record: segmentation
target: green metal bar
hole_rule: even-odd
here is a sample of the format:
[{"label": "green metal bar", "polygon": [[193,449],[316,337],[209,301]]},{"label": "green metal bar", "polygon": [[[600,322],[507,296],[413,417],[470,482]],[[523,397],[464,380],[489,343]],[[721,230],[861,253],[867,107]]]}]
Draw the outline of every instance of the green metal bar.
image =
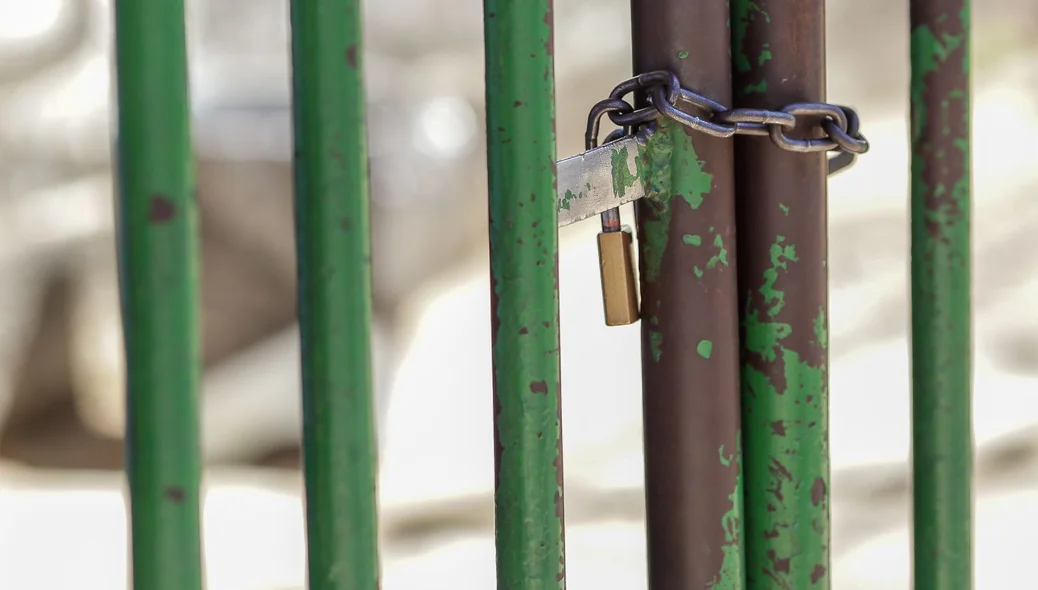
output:
[{"label": "green metal bar", "polygon": [[190,136],[184,11],[183,0],[119,0],[115,6],[115,18],[119,139],[119,197],[118,214],[121,292],[127,365],[126,466],[129,480],[133,587],[152,590],[189,590],[202,588],[202,562],[200,541],[199,486],[201,469],[197,401],[200,371],[197,213]]},{"label": "green metal bar", "polygon": [[309,587],[313,590],[376,590],[379,586],[376,490],[377,463],[370,347],[372,310],[369,220],[369,189],[362,66],[360,0],[292,0],[291,5],[296,191],[295,203],[302,366],[303,416],[303,445],[308,543]]},{"label": "green metal bar", "polygon": [[552,0],[484,0],[488,156],[495,440],[497,587],[502,590],[565,588],[559,334],[554,103]]},{"label": "green metal bar", "polygon": [[971,197],[970,148],[970,0],[913,0],[910,7],[911,51],[912,244],[911,249],[912,289],[914,538],[914,589],[919,590],[965,590],[973,587],[972,546],[971,307],[971,263],[970,224]]},{"label": "green metal bar", "polygon": [[[830,589],[828,402],[827,162],[824,153],[796,153],[779,149],[767,136],[736,139],[739,287],[742,339],[742,364],[746,568],[748,589]],[[734,82],[737,107],[775,109],[794,103],[825,100],[825,67],[824,0],[775,1],[771,0],[732,0]]]}]

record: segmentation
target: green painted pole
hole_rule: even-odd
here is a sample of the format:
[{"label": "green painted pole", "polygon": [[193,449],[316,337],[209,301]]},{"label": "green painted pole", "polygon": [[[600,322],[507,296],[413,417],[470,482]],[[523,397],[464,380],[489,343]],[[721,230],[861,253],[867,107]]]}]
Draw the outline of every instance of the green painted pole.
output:
[{"label": "green painted pole", "polygon": [[912,220],[911,229],[913,393],[914,583],[915,590],[967,590],[973,587],[972,552],[972,504],[971,347],[971,256],[970,231],[971,191],[970,160],[970,0],[912,0],[911,5],[911,86]]},{"label": "green painted pole", "polygon": [[184,10],[182,0],[118,0],[115,5],[115,21],[119,141],[118,159],[119,185],[118,220],[120,275],[127,368],[126,468],[129,480],[133,587],[151,590],[201,590],[203,574],[200,538],[199,487],[201,469],[197,401],[200,371],[197,210],[190,138]]},{"label": "green painted pole", "polygon": [[360,0],[293,0],[291,4],[296,192],[295,203],[302,366],[303,416],[303,447],[308,545],[309,586],[310,590],[376,590],[379,586],[376,446],[370,345],[372,309],[369,220],[369,187],[363,86]]},{"label": "green painted pole", "polygon": [[[825,590],[832,586],[830,572],[828,408],[827,166],[825,153],[796,153],[780,149],[767,136],[736,139],[739,278],[739,302],[741,315],[746,567],[749,590]],[[771,0],[731,0],[734,79],[736,107],[775,109],[794,103],[825,100],[825,61],[824,0],[775,1]]]},{"label": "green painted pole", "polygon": [[558,291],[553,48],[552,0],[486,0],[484,4],[492,320],[495,455],[495,505],[498,590],[565,588],[565,581]]}]

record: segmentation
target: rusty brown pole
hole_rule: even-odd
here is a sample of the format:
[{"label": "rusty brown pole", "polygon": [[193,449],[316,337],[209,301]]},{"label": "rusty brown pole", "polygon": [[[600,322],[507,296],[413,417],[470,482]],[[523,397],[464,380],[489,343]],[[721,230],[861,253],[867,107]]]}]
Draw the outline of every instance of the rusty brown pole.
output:
[{"label": "rusty brown pole", "polygon": [[[642,302],[644,431],[649,587],[653,590],[704,588],[731,590],[742,589],[740,415],[736,293],[733,141],[692,132],[669,119],[662,119],[646,150],[643,173],[648,174],[648,197],[637,202]],[[675,72],[684,87],[728,104],[732,97],[727,3],[689,0],[632,0],[633,56],[635,74],[664,69]]]},{"label": "rusty brown pole", "polygon": [[[742,335],[747,587],[751,589],[795,588],[829,589],[829,502],[827,302],[827,212],[826,157],[824,153],[796,153],[780,149],[767,137],[751,137],[735,141],[738,176],[739,287]],[[737,107],[777,109],[793,103],[822,101],[825,97],[825,67],[824,0],[773,2],[766,0],[732,0],[734,83]],[[788,136],[805,138],[794,129]]]}]

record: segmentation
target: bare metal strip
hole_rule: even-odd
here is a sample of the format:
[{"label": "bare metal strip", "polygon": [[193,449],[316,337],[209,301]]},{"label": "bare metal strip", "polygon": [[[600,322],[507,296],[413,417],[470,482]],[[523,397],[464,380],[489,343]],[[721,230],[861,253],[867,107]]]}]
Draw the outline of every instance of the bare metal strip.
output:
[{"label": "bare metal strip", "polygon": [[563,227],[596,216],[609,209],[637,200],[645,195],[643,180],[638,173],[637,161],[645,144],[644,136],[632,135],[559,161],[557,165],[558,181],[558,226]]}]

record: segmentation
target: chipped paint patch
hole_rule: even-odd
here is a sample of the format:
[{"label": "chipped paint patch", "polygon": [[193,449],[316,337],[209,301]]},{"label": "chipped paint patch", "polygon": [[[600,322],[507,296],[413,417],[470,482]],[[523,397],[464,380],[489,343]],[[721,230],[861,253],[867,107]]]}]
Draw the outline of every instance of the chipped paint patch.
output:
[{"label": "chipped paint patch", "polygon": [[708,590],[735,590],[745,587],[742,545],[742,525],[743,507],[741,433],[737,432],[735,453],[726,455],[723,444],[719,449],[720,462],[722,466],[736,470],[734,490],[728,495],[731,507],[722,518],[721,525],[724,530],[724,543],[721,548],[723,555],[721,569],[707,585]]},{"label": "chipped paint patch", "polygon": [[711,356],[713,348],[713,343],[709,340],[701,340],[697,345],[697,352],[701,357],[708,360]]},{"label": "chipped paint patch", "polygon": [[585,197],[585,192],[575,193],[571,189],[567,189],[563,196],[563,198],[558,201],[558,210],[569,210],[571,202]]},{"label": "chipped paint patch", "polygon": [[724,244],[723,237],[719,234],[715,234],[713,244],[717,249],[717,253],[711,257],[707,264],[707,269],[712,269],[718,266],[719,264],[724,267],[729,267],[728,252]]},{"label": "chipped paint patch", "polygon": [[[921,81],[911,85],[910,95],[912,114],[912,138],[919,138],[929,119],[926,97],[927,85],[921,82],[927,75],[934,72],[958,50],[966,40],[965,34],[936,34],[930,27],[923,25],[913,29],[910,40],[912,67],[912,75]],[[968,61],[964,67],[968,67]]]},{"label": "chipped paint patch", "polygon": [[971,280],[970,23],[969,0],[943,0],[914,7],[911,17],[911,220],[911,253],[913,445],[916,486],[914,587],[920,590],[972,587],[972,495],[966,485],[972,477],[971,392],[972,371]]},{"label": "chipped paint patch", "polygon": [[626,193],[627,189],[633,186],[638,179],[635,173],[630,170],[628,166],[629,156],[628,148],[626,146],[612,151],[611,156],[611,165],[612,187],[614,195],[618,198],[623,197]]},{"label": "chipped paint patch", "polygon": [[646,181],[646,200],[658,213],[655,219],[646,219],[643,224],[643,231],[639,238],[642,244],[644,266],[641,270],[646,280],[651,282],[657,280],[663,255],[666,249],[671,215],[671,197],[670,159],[674,148],[673,133],[682,131],[674,129],[674,125],[664,121],[648,139],[640,161],[639,176]]},{"label": "chipped paint patch", "polygon": [[770,23],[771,18],[767,11],[763,9],[761,1],[743,0],[733,0],[731,4],[732,17],[731,21],[732,53],[731,53],[733,64],[738,72],[750,72],[752,62],[750,56],[757,55],[756,63],[761,64],[771,59],[772,55],[767,43],[762,44],[759,48],[747,48],[747,28],[750,23],[759,19],[766,23]]},{"label": "chipped paint patch", "polygon": [[657,330],[650,331],[650,346],[652,355],[655,362],[659,362],[662,355],[662,343],[663,337],[662,333]]},{"label": "chipped paint patch", "polygon": [[789,262],[797,262],[795,245],[786,243],[785,236],[776,236],[776,240],[770,248],[771,267],[764,272],[764,283],[759,291],[763,296],[766,305],[771,306],[766,310],[769,317],[774,318],[783,308],[785,304],[785,294],[776,288],[780,270],[787,270]]}]

